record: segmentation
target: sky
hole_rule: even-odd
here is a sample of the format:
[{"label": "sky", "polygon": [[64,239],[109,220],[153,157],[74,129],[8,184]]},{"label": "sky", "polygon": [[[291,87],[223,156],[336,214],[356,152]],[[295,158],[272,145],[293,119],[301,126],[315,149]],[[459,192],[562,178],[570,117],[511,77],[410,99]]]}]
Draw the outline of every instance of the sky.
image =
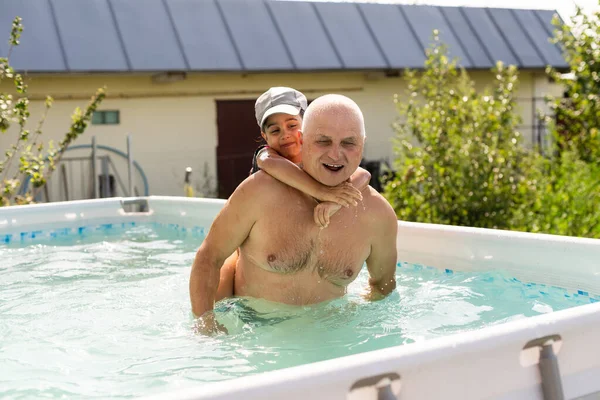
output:
[{"label": "sky", "polygon": [[[511,8],[546,9],[556,10],[565,21],[569,21],[569,17],[575,13],[575,3],[582,7],[585,13],[590,13],[600,10],[599,0],[358,0],[364,2],[390,3],[413,4],[425,4],[445,6],[465,6],[488,7]],[[323,2],[328,0],[319,0]],[[344,0],[335,0],[338,1],[346,1]]]}]

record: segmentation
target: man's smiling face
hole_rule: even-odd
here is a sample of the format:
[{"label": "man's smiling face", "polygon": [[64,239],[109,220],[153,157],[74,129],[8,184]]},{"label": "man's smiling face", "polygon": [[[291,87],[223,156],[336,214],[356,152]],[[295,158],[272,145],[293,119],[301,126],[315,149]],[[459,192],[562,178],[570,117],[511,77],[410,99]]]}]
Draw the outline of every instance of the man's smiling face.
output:
[{"label": "man's smiling face", "polygon": [[304,170],[316,180],[328,186],[335,186],[347,180],[355,171],[361,162],[364,145],[364,128],[361,116],[344,104],[334,104],[313,112],[309,120],[305,120],[303,136],[302,162]]}]

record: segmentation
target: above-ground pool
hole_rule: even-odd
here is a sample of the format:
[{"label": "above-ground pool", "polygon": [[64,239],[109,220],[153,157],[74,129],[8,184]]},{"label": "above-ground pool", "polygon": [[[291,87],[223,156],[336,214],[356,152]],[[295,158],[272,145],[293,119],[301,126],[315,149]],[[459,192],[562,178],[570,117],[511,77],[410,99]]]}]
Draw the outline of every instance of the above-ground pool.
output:
[{"label": "above-ground pool", "polygon": [[139,199],[111,199],[0,208],[0,371],[0,398],[121,398],[142,397],[200,399],[242,398],[329,399],[425,398],[592,399],[600,395],[600,240],[399,222],[396,291],[380,302],[367,302],[360,296],[367,285],[366,267],[351,285],[345,298],[310,306],[293,307],[250,298],[231,298],[218,302],[214,311],[229,333],[210,337],[194,334],[187,282],[194,255],[224,200],[150,197]]}]

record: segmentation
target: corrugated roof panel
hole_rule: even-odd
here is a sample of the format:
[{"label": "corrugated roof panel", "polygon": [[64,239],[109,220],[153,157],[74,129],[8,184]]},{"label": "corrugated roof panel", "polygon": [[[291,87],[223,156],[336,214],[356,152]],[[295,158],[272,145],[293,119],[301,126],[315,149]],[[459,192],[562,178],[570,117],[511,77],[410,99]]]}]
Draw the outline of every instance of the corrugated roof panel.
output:
[{"label": "corrugated roof panel", "polygon": [[401,12],[397,5],[390,5],[368,4],[364,3],[359,6],[376,39],[379,43],[385,55],[387,60],[392,68],[419,68],[423,67],[425,60],[425,53],[423,48],[411,30],[404,16]]},{"label": "corrugated roof panel", "polygon": [[21,0],[0,0],[0,32],[3,36],[0,39],[3,43],[3,50],[8,50],[7,40],[12,26],[13,19],[17,16],[22,17],[24,29],[20,40],[21,44],[13,50],[10,61],[12,66],[17,70],[40,71],[63,71],[67,70],[60,43],[50,7],[48,1],[39,1],[34,4]]},{"label": "corrugated roof panel", "polygon": [[330,3],[316,2],[314,4],[341,58],[345,68],[353,69],[384,68],[389,67],[378,48],[378,46],[363,19],[356,4],[350,3]]},{"label": "corrugated roof panel", "polygon": [[481,40],[471,28],[468,21],[462,13],[461,8],[455,7],[441,7],[440,9],[448,22],[453,28],[455,34],[462,45],[463,49],[467,52],[475,68],[489,68],[493,65],[485,48],[481,45]]},{"label": "corrugated roof panel", "polygon": [[556,13],[555,11],[547,10],[533,10],[533,11],[539,19],[544,29],[546,30],[548,37],[552,37],[553,33],[556,28],[552,23],[553,18]]},{"label": "corrugated roof panel", "polygon": [[159,0],[129,0],[125,1],[109,0],[112,5],[124,45],[133,70],[159,71],[164,70],[183,70],[187,69],[179,44],[163,2]]},{"label": "corrugated roof panel", "polygon": [[[279,32],[263,1],[255,0],[219,0],[218,4],[221,8],[227,24],[241,57],[244,69],[249,70],[282,70],[294,68]],[[294,29],[304,29],[300,26],[295,26]]]},{"label": "corrugated roof panel", "polygon": [[427,6],[403,5],[400,6],[406,17],[416,34],[423,47],[428,48],[432,42],[433,29],[439,30],[440,40],[447,45],[450,57],[457,57],[459,64],[465,67],[471,67],[472,63],[470,59],[463,49],[441,12],[439,7]]},{"label": "corrugated roof panel", "polygon": [[520,62],[521,67],[541,67],[545,67],[545,63],[542,59],[519,23],[514,17],[510,9],[488,9],[489,13],[501,31],[507,43],[511,48]]},{"label": "corrugated roof panel", "polygon": [[526,29],[533,42],[547,65],[566,65],[566,64],[558,47],[550,42],[550,38],[541,23],[536,17],[534,11],[530,10],[518,10],[515,14],[515,16],[519,21],[522,27]]},{"label": "corrugated roof panel", "polygon": [[[316,69],[341,69],[341,63],[311,3],[305,2],[298,2],[268,1],[268,5],[289,49],[295,65],[299,69],[309,70]],[[290,27],[303,27],[300,29],[290,29]]]},{"label": "corrugated roof panel", "polygon": [[175,28],[179,35],[186,56],[192,70],[238,70],[242,68],[237,52],[232,42],[218,8],[213,0],[198,1],[194,0],[167,0],[167,6],[171,12]]},{"label": "corrugated roof panel", "polygon": [[492,58],[494,65],[497,61],[501,61],[507,64],[519,65],[518,61],[500,33],[487,13],[485,8],[471,8],[465,7],[463,10],[464,14],[469,21],[470,25],[482,40],[483,44]]},{"label": "corrugated roof panel", "polygon": [[64,47],[68,65],[70,70],[81,71],[87,71],[98,70],[102,71],[117,70],[127,70],[128,66],[107,1],[108,0],[51,0],[55,12],[57,23]]},{"label": "corrugated roof panel", "polygon": [[489,68],[498,60],[521,67],[543,67],[548,64],[561,69],[567,66],[559,46],[547,42],[554,29],[550,22],[555,11],[543,10],[490,10],[481,8],[361,3],[264,0],[0,0],[0,56],[7,51],[6,39],[14,16],[24,17],[25,30],[19,47],[15,49],[11,60],[18,69],[32,72],[103,71],[153,71],[176,70],[207,71],[302,71],[326,69],[358,69],[421,68],[424,60],[424,48],[430,45],[433,28],[439,29],[442,41],[448,45],[451,56],[459,58],[463,67]]},{"label": "corrugated roof panel", "polygon": [[[543,30],[547,33],[547,37],[551,39],[554,35],[554,31],[557,29],[552,23],[553,17],[557,14],[553,11],[545,10],[535,10],[531,11],[537,18],[539,23]],[[554,61],[550,63],[550,65],[557,68],[566,68],[570,66],[566,61],[562,55],[562,51],[559,45],[555,45],[551,43],[549,44],[554,50],[560,54],[560,62],[555,56],[550,59]],[[547,39],[543,43],[548,44]],[[540,47],[542,45],[537,45]]]}]

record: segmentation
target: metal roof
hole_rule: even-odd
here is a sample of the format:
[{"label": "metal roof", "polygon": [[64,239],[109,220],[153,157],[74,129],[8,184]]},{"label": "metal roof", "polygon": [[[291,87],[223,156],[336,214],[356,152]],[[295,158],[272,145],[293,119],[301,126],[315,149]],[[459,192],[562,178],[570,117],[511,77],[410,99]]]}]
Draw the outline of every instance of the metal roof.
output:
[{"label": "metal roof", "polygon": [[430,44],[433,29],[438,29],[442,41],[448,45],[451,56],[459,58],[459,63],[466,68],[490,68],[499,60],[524,68],[567,67],[558,47],[550,43],[552,11],[364,3],[261,0],[0,0],[0,56],[8,53],[7,40],[13,18],[19,16],[23,18],[24,29],[20,45],[11,54],[11,63],[15,68],[31,72],[202,71],[300,71],[421,68],[425,59],[424,49]]}]

